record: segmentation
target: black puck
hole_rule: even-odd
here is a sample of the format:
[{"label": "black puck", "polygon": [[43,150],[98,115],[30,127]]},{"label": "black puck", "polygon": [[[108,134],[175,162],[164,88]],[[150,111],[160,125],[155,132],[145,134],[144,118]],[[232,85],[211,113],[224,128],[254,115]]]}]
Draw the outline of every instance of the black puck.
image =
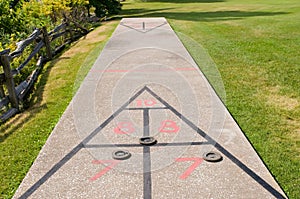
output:
[{"label": "black puck", "polygon": [[218,162],[222,160],[223,158],[219,153],[215,152],[208,152],[203,154],[203,159],[209,162]]},{"label": "black puck", "polygon": [[114,151],[112,155],[114,159],[119,160],[125,160],[131,157],[131,153],[129,151],[125,150],[116,150],[118,151]]},{"label": "black puck", "polygon": [[157,141],[154,137],[146,136],[148,137],[143,137],[139,139],[140,144],[145,145],[153,145],[157,143]]}]

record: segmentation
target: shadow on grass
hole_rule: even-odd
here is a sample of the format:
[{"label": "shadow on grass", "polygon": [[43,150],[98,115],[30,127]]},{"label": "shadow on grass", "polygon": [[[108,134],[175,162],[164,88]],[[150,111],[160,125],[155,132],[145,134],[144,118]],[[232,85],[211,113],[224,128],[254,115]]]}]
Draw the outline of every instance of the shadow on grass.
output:
[{"label": "shadow on grass", "polygon": [[147,10],[141,9],[144,11],[138,12],[138,10],[135,12],[132,11],[128,13],[126,9],[121,13],[125,15],[130,14],[134,17],[165,17],[169,19],[183,20],[192,21],[219,21],[232,20],[236,20],[250,17],[267,16],[273,16],[277,15],[290,14],[287,12],[258,12],[236,11],[226,11],[204,12],[157,12],[149,10]]},{"label": "shadow on grass", "polygon": [[122,9],[121,14],[128,15],[144,14],[148,13],[152,13],[164,11],[174,9],[172,8],[153,9],[146,9],[142,8],[140,9],[129,9],[123,10]]},{"label": "shadow on grass", "polygon": [[169,3],[167,2],[172,3],[212,3],[221,2],[225,2],[225,0],[143,0],[143,2],[162,2]]},{"label": "shadow on grass", "polygon": [[[40,76],[39,80],[36,82],[34,87],[30,93],[31,96],[24,102],[25,110],[14,117],[10,119],[4,123],[0,125],[1,132],[0,137],[0,143],[4,142],[9,136],[13,134],[16,130],[21,128],[22,126],[33,118],[34,118],[36,114],[40,113],[42,110],[47,109],[47,104],[43,104],[43,99],[44,87],[46,86],[50,72],[53,67],[61,58],[58,57],[62,54],[58,54],[53,60],[48,63],[44,64],[44,68],[39,76]],[[12,128],[10,127],[13,126]]]},{"label": "shadow on grass", "polygon": [[[33,87],[23,103],[24,107],[24,111],[11,118],[7,121],[1,124],[0,125],[0,143],[3,142],[17,130],[21,128],[39,113],[48,108],[47,104],[48,106],[52,102],[44,102],[43,94],[45,90],[44,89],[48,81],[49,76],[52,68],[56,65],[56,63],[63,59],[70,59],[70,57],[63,56],[64,52],[71,48],[68,44],[62,51],[55,55],[53,59],[46,63],[45,63],[41,72],[39,75],[38,80],[34,83],[34,87]],[[71,43],[72,47],[77,44],[80,40],[79,39]],[[80,39],[86,39],[86,34]]]},{"label": "shadow on grass", "polygon": [[[29,114],[27,115],[22,114],[18,114],[6,123],[2,124],[2,130],[5,132],[0,134],[0,143],[4,142],[6,138],[7,138],[11,135],[17,130],[19,129],[26,123],[36,114],[40,112],[44,109],[48,107],[47,106],[46,104],[42,105],[38,105],[27,112]],[[9,129],[11,125],[14,128]],[[10,130],[5,130],[8,129]]]}]

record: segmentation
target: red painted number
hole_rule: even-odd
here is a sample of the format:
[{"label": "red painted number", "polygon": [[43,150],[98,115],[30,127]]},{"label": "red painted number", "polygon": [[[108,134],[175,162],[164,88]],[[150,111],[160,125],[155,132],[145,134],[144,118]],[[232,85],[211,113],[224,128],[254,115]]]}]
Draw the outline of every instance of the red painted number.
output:
[{"label": "red painted number", "polygon": [[90,181],[94,181],[96,180],[105,174],[118,164],[121,161],[117,160],[95,160],[91,163],[96,164],[100,164],[109,163],[109,165],[107,166],[102,170],[94,176],[91,179],[90,177]]},{"label": "red painted number", "polygon": [[116,128],[115,126],[114,132],[117,134],[129,134],[134,132],[135,130],[135,129],[132,123],[130,122],[119,122],[117,126]]},{"label": "red painted number", "polygon": [[203,160],[204,159],[195,157],[193,158],[178,158],[177,157],[176,162],[193,161],[194,162],[180,177],[180,179],[185,179],[200,165]]},{"label": "red painted number", "polygon": [[143,106],[147,107],[151,107],[155,105],[157,103],[156,100],[152,99],[148,100],[136,100],[136,103],[137,107],[143,107]]},{"label": "red painted number", "polygon": [[176,133],[178,132],[180,128],[179,127],[176,123],[177,122],[175,122],[171,120],[166,120],[164,121],[163,121],[159,130],[159,132],[170,133]]}]

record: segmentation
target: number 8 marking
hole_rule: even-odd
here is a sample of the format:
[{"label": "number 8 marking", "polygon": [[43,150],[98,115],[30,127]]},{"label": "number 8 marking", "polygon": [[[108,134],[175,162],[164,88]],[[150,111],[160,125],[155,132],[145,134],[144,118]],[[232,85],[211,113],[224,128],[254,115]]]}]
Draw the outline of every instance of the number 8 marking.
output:
[{"label": "number 8 marking", "polygon": [[116,128],[115,126],[114,132],[117,134],[129,134],[134,132],[135,130],[135,129],[132,123],[130,122],[119,122],[117,126]]}]

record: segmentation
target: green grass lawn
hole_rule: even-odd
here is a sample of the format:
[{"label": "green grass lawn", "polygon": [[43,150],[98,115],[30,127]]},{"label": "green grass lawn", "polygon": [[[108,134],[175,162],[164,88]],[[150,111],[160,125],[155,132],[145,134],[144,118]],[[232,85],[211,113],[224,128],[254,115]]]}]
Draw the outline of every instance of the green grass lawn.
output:
[{"label": "green grass lawn", "polygon": [[[290,198],[299,198],[300,194],[300,79],[300,1],[294,0],[268,0],[264,1],[246,0],[160,0],[137,1],[131,1],[124,3],[123,10],[123,16],[148,17],[166,17],[173,28],[179,35],[184,35],[197,43],[208,52],[221,75],[227,96],[222,93],[220,95],[231,113],[256,149],[272,173]],[[197,59],[197,49],[203,50],[182,40],[201,68],[202,64],[201,59]],[[208,73],[207,77],[214,83]],[[205,73],[207,68],[202,68]],[[218,85],[214,85],[218,91]]]},{"label": "green grass lawn", "polygon": [[[296,0],[210,0],[150,0],[146,1],[128,0],[123,3],[123,10],[119,17],[166,17],[169,22],[219,93],[227,107],[258,152],[272,173],[290,198],[299,198],[300,192],[300,80],[300,46],[300,1]],[[23,113],[18,115],[7,123],[0,126],[0,172],[1,198],[11,198],[49,135],[70,101],[79,84],[99,53],[106,40],[118,23],[118,19],[102,26],[94,32],[90,33],[95,35],[84,38],[58,59],[46,65],[37,85],[30,109]],[[199,48],[209,54],[222,78],[226,93],[225,96],[209,73],[210,69],[203,66],[199,53]]]}]

